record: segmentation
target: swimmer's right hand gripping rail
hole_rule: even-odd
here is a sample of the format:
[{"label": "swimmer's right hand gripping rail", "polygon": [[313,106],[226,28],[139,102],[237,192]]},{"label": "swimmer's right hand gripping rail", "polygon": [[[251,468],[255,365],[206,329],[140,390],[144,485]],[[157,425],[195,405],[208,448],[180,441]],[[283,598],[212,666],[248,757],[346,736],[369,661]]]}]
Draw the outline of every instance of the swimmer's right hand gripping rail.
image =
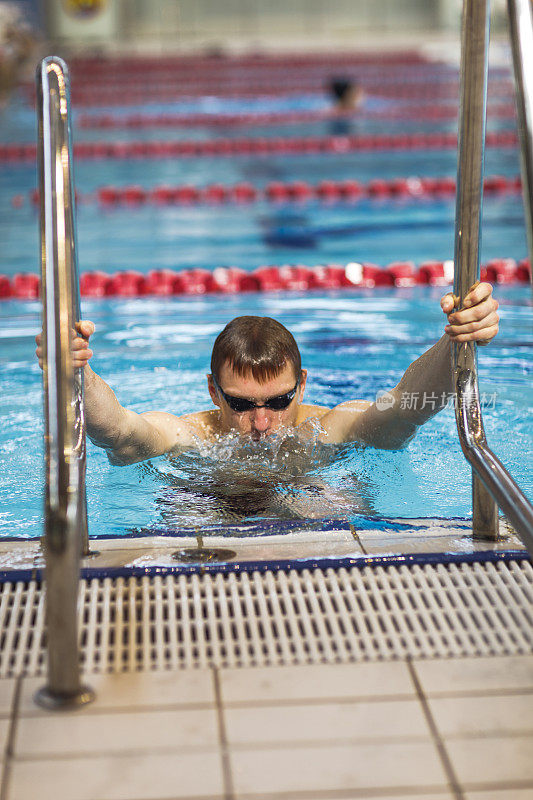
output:
[{"label": "swimmer's right hand gripping rail", "polygon": [[[463,9],[461,53],[461,95],[454,265],[455,269],[454,293],[458,307],[479,276],[479,249],[488,69],[489,11],[487,0],[464,0]],[[499,534],[498,505],[522,539],[529,552],[533,557],[533,507],[497,458],[487,446],[482,420],[477,377],[477,349],[474,342],[453,345],[452,364],[456,396],[456,418],[462,450],[473,469],[473,536],[497,541]],[[532,223],[533,159],[532,109],[533,97],[533,27],[530,0],[508,0],[517,93],[517,103],[522,149],[522,181],[530,257],[533,249]]]}]

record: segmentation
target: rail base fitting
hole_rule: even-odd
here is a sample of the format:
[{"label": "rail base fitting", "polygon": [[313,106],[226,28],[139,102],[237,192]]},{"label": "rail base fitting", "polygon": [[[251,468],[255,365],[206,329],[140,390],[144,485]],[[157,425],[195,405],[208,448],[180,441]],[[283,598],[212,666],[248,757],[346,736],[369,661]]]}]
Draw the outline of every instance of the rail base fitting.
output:
[{"label": "rail base fitting", "polygon": [[47,687],[43,687],[34,694],[34,700],[36,704],[48,710],[71,710],[92,703],[96,696],[94,691],[90,688],[86,686],[81,686],[78,692],[71,694],[62,694],[53,692]]}]

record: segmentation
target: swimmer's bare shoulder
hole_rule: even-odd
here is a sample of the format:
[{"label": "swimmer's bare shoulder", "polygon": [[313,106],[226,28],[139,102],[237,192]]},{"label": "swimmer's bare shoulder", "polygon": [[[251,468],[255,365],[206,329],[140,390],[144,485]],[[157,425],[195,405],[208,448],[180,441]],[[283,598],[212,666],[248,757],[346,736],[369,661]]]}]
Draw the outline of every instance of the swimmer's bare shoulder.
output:
[{"label": "swimmer's bare shoulder", "polygon": [[301,404],[298,408],[298,412],[296,422],[297,427],[309,419],[320,419],[330,411],[330,407],[307,404]]},{"label": "swimmer's bare shoulder", "polygon": [[364,428],[364,425],[359,426],[358,423],[363,423],[363,412],[367,411],[373,404],[367,400],[351,400],[340,404],[327,411],[321,418],[321,424],[323,431],[320,438],[327,443],[340,443],[351,440],[365,440],[365,436],[358,436],[358,427]]},{"label": "swimmer's bare shoulder", "polygon": [[210,409],[183,415],[180,419],[192,434],[197,444],[199,439],[203,441],[208,440],[212,440],[214,437],[222,432],[219,419],[220,419],[218,409]]},{"label": "swimmer's bare shoulder", "polygon": [[213,438],[219,431],[217,423],[217,413],[214,409],[210,411],[198,411],[193,414],[185,414],[179,417],[166,411],[146,411],[139,415],[148,425],[153,434],[150,438],[149,445],[143,453],[143,457],[173,453],[185,450],[193,450],[198,448],[201,441]]}]

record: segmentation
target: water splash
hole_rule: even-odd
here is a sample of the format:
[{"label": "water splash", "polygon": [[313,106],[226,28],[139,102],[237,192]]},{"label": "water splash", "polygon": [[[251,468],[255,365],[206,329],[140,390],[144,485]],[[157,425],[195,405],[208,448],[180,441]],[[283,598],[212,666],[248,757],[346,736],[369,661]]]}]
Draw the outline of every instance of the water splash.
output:
[{"label": "water splash", "polygon": [[324,472],[340,452],[338,447],[322,443],[318,438],[322,429],[317,418],[297,428],[282,428],[259,442],[235,432],[217,436],[211,441],[198,441],[198,450],[175,454],[141,465],[140,469],[148,473],[159,482],[157,501],[159,523],[170,527],[202,525],[237,521],[252,521],[265,518],[296,519],[343,517],[352,512],[373,513],[372,505],[356,480],[345,481],[345,485],[324,477]]}]

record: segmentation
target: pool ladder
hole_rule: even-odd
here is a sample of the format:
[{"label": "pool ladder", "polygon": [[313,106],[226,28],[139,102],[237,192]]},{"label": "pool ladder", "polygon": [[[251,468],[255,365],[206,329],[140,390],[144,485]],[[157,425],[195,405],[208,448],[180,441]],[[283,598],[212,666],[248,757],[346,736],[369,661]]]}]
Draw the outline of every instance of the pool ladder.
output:
[{"label": "pool ladder", "polygon": [[[486,0],[463,0],[460,82],[460,129],[459,134],[454,264],[454,292],[457,308],[479,276],[479,253],[487,92],[490,7]],[[462,451],[472,467],[473,501],[473,536],[496,539],[499,535],[498,506],[502,509],[533,556],[533,507],[486,443],[480,406],[477,370],[477,348],[474,342],[452,344],[452,366],[457,400],[455,404],[457,424]],[[522,156],[523,186],[530,259],[533,254],[532,224],[533,148],[532,106],[533,102],[533,26],[530,0],[508,0],[508,5],[514,62]]]},{"label": "pool ladder", "polygon": [[[81,682],[78,649],[77,606],[81,554],[89,555],[85,483],[85,428],[83,398],[83,377],[80,370],[73,370],[70,347],[71,333],[80,316],[70,116],[69,76],[65,62],[50,56],[42,61],[37,71],[42,273],[46,481],[44,550],[46,561],[48,648],[48,682],[35,696],[36,702],[53,709],[90,703],[95,694]],[[487,83],[489,25],[487,0],[464,0],[461,54],[461,103],[455,245],[455,270],[454,293],[460,302],[479,275],[479,243]],[[497,538],[499,504],[533,556],[533,508],[486,443],[480,408],[477,374],[476,345],[469,343],[453,346],[452,363],[457,394],[457,423],[462,449],[473,470],[473,535]],[[533,36],[530,0],[508,0],[522,147],[522,163],[529,249],[532,256],[532,170]]]},{"label": "pool ladder", "polygon": [[81,554],[88,554],[88,531],[85,489],[86,445],[82,371],[72,368],[71,335],[81,311],[76,241],[75,206],[68,70],[65,63],[55,56],[43,59],[37,71],[37,94],[39,137],[38,157],[39,161],[41,237],[41,277],[43,312],[43,377],[45,432],[45,530],[43,541],[46,564],[47,604],[48,684],[38,691],[35,699],[41,705],[52,708],[81,705],[90,701],[94,696],[90,689],[81,684],[79,667],[77,605]]}]

